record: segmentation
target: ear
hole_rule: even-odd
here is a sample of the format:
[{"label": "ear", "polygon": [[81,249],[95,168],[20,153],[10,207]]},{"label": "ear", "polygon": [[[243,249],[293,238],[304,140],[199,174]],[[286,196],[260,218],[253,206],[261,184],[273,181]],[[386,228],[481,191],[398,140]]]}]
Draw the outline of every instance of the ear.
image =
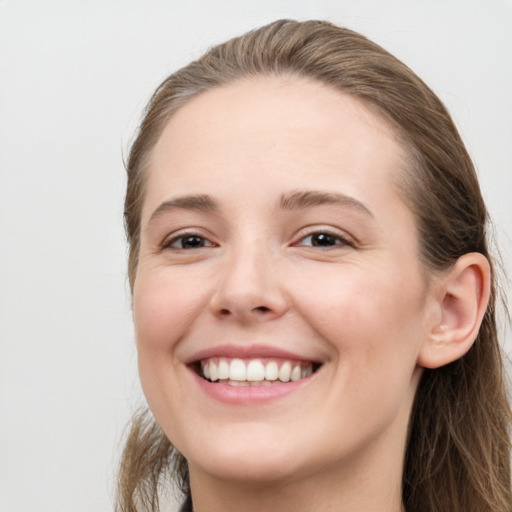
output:
[{"label": "ear", "polygon": [[421,346],[418,358],[418,365],[427,368],[437,368],[459,359],[470,349],[476,338],[489,301],[491,282],[491,271],[489,261],[480,253],[469,253],[459,258],[453,267],[448,271],[440,276],[435,290],[438,313],[429,333],[428,337]]}]

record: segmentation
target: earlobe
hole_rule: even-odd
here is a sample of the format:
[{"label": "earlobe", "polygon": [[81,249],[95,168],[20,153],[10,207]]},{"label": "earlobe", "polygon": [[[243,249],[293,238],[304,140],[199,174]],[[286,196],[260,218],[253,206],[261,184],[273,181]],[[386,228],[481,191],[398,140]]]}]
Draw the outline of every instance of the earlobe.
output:
[{"label": "earlobe", "polygon": [[436,288],[437,294],[437,303],[440,311],[439,320],[432,325],[428,336],[421,347],[418,358],[418,365],[427,368],[437,368],[443,366],[460,358],[470,349],[476,338],[489,301],[491,282],[491,271],[489,262],[486,257],[479,253],[469,253],[459,258],[455,264],[447,273],[442,275]]}]

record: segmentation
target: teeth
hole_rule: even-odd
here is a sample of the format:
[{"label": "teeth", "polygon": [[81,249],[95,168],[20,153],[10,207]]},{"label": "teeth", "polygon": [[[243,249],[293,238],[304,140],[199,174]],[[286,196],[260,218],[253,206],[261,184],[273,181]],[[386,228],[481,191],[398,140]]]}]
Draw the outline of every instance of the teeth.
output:
[{"label": "teeth", "polygon": [[275,381],[286,382],[294,382],[307,377],[313,373],[313,367],[312,363],[300,363],[283,360],[270,360],[265,362],[260,359],[249,360],[221,358],[213,358],[201,364],[202,372],[204,378],[213,382],[219,381],[232,386],[247,386],[272,385]]},{"label": "teeth", "polygon": [[290,380],[292,381],[296,381],[301,379],[301,369],[299,365],[295,365],[297,366],[294,366],[292,371],[291,372]]},{"label": "teeth", "polygon": [[265,380],[270,381],[274,381],[278,379],[279,375],[279,369],[277,363],[274,361],[268,362],[265,368]]},{"label": "teeth", "polygon": [[265,368],[263,364],[260,360],[253,360],[248,363],[247,369],[247,381],[260,381],[264,380],[265,376]]},{"label": "teeth", "polygon": [[305,378],[309,376],[313,373],[313,369],[311,365],[310,365],[301,370],[301,378]]},{"label": "teeth", "polygon": [[230,368],[228,362],[224,360],[220,360],[219,362],[218,369],[218,378],[221,379],[229,379]]},{"label": "teeth", "polygon": [[281,367],[279,371],[279,378],[282,382],[286,382],[290,381],[291,373],[291,363],[287,361],[281,366]]},{"label": "teeth", "polygon": [[211,360],[209,366],[210,380],[214,381],[218,380],[217,369],[217,365],[212,361]]},{"label": "teeth", "polygon": [[[247,381],[247,371],[245,363],[240,359],[233,359],[230,364],[229,369],[229,379],[236,381]],[[211,373],[211,367],[210,370]]]}]

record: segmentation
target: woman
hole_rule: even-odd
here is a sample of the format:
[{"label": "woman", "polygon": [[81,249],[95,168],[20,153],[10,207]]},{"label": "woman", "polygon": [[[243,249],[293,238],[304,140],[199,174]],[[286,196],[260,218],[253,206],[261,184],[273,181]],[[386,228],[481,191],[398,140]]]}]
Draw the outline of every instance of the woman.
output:
[{"label": "woman", "polygon": [[119,491],[121,511],[158,508],[157,490],[176,478],[186,498],[183,510],[206,511],[252,510],[435,511],[511,511],[509,417],[494,312],[496,291],[486,239],[487,215],[472,163],[446,110],[426,85],[395,57],[357,33],[322,22],[278,21],[218,46],[165,80],[154,94],[130,152],[125,217],[130,246],[129,268],[141,381],[154,420],[143,412],[134,419],[122,461]]}]

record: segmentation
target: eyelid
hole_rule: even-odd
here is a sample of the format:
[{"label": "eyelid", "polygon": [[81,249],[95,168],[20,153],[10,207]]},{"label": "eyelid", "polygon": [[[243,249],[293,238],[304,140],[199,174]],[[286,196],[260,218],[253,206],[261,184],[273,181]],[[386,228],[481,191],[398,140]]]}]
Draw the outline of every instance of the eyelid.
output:
[{"label": "eyelid", "polygon": [[311,226],[300,230],[294,238],[296,240],[291,244],[294,246],[301,246],[300,242],[316,234],[327,234],[334,237],[339,239],[342,243],[332,247],[342,246],[355,247],[357,242],[353,237],[349,235],[344,231],[328,226],[320,226]]},{"label": "eyelid", "polygon": [[184,248],[172,247],[172,244],[183,238],[192,237],[196,237],[200,238],[204,240],[208,243],[207,247],[218,247],[218,244],[212,241],[210,237],[202,233],[200,229],[185,229],[174,232],[169,235],[165,237],[160,245],[161,250],[167,249],[184,250],[189,250]]}]

